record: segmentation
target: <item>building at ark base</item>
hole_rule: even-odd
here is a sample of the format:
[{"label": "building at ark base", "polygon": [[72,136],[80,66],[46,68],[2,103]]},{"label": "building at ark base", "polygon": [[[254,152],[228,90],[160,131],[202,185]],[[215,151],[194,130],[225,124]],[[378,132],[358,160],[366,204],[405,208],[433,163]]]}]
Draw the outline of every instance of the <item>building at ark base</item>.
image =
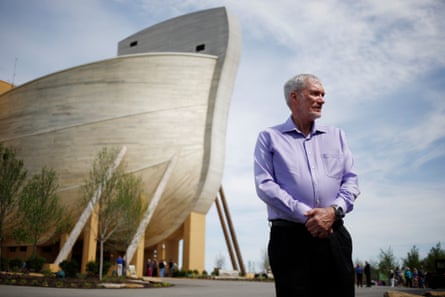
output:
[{"label": "building at ark base", "polygon": [[[145,263],[149,258],[168,259],[179,263],[179,243],[182,242],[182,269],[203,271],[205,266],[205,216],[218,194],[221,185],[224,163],[226,126],[230,102],[241,51],[241,35],[238,21],[224,8],[215,8],[173,18],[136,33],[118,43],[118,57],[75,67],[45,76],[11,89],[7,85],[0,97],[0,142],[15,149],[17,158],[23,160],[29,176],[36,174],[45,166],[56,170],[59,186],[58,195],[66,212],[72,215],[74,229],[59,238],[52,238],[39,241],[38,246],[39,255],[45,257],[54,271],[62,260],[74,258],[79,262],[84,273],[88,261],[95,261],[98,249],[95,233],[97,222],[88,209],[78,209],[81,187],[98,152],[105,146],[119,147],[120,153],[116,163],[125,160],[127,171],[141,177],[144,186],[142,199],[149,206],[130,245],[121,254],[126,255],[128,264],[134,265],[138,276],[143,276]],[[27,250],[6,236],[2,254],[10,259]],[[109,261],[114,264],[117,254],[107,254]]]}]

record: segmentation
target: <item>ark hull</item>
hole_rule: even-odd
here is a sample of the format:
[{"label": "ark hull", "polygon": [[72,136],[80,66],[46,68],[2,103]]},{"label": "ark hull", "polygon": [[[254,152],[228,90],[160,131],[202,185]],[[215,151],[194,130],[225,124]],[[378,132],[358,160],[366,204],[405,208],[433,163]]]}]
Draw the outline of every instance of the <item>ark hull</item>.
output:
[{"label": "ark hull", "polygon": [[[44,166],[52,168],[57,172],[63,206],[75,214],[79,211],[80,187],[85,181],[96,154],[104,147],[126,147],[125,161],[128,171],[141,176],[144,184],[144,197],[149,203],[171,159],[175,157],[177,161],[168,183],[145,234],[145,246],[149,247],[162,241],[178,229],[191,212],[206,213],[212,204],[220,186],[224,164],[225,131],[231,95],[239,59],[241,42],[238,25],[234,23],[223,7],[180,17],[157,25],[135,34],[119,44],[119,57],[83,65],[49,75],[20,86],[0,95],[0,142],[16,149],[18,158],[23,159],[30,176],[40,171]],[[129,40],[141,39],[137,41],[138,47],[127,47]],[[180,28],[189,33],[185,37]],[[194,30],[183,29],[192,26]],[[190,47],[186,44],[199,44]]]}]

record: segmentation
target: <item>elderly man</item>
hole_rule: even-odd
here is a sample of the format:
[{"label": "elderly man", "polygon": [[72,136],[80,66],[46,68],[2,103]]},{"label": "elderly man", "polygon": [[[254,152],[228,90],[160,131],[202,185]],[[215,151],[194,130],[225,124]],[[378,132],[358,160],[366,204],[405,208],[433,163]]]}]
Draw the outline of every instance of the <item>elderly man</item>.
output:
[{"label": "elderly man", "polygon": [[309,74],[300,74],[290,79],[284,86],[285,99],[291,113],[290,117],[282,124],[266,129],[259,134],[255,149],[254,161],[255,181],[258,197],[267,204],[268,219],[271,223],[270,239],[268,249],[270,263],[275,280],[276,297],[333,296],[354,297],[354,268],[352,262],[352,241],[349,233],[343,225],[343,217],[353,209],[354,202],[359,194],[358,179],[353,167],[353,159],[342,130],[334,127],[317,125],[315,120],[320,117],[325,100],[325,91],[320,80],[316,76]]}]

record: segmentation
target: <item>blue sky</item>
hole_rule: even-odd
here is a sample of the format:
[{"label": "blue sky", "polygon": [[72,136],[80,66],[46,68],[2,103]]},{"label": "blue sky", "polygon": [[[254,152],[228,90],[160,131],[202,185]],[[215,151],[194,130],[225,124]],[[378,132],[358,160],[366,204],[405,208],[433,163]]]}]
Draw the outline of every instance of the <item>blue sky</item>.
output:
[{"label": "blue sky", "polygon": [[[322,0],[308,1],[282,0],[231,1],[167,0],[160,1],[86,0],[67,1],[47,0],[0,0],[0,79],[18,84],[70,67],[116,56],[118,42],[133,33],[167,19],[206,8],[225,6],[239,18],[242,30],[243,48],[228,121],[226,159],[223,182],[245,265],[253,263],[258,271],[268,239],[268,227],[265,206],[256,196],[253,181],[253,150],[258,132],[264,128],[284,121],[289,115],[283,96],[282,85],[289,77],[302,72],[314,73],[322,79],[326,90],[326,101],[321,122],[338,126],[345,130],[359,173],[361,192],[354,210],[345,220],[354,240],[354,259],[376,261],[381,249],[392,249],[398,259],[405,257],[413,245],[418,247],[422,258],[439,242],[445,247],[445,33],[445,2],[438,0],[357,0]],[[212,271],[217,257],[226,257],[226,268],[230,269],[230,262],[215,208],[211,207],[207,217],[206,268]]]}]

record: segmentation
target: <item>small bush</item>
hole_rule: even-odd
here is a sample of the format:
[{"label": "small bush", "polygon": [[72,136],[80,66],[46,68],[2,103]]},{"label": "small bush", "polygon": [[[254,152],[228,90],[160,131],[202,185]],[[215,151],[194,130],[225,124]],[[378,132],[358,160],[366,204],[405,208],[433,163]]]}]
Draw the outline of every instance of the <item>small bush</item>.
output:
[{"label": "small bush", "polygon": [[104,261],[103,264],[103,275],[107,275],[110,268],[111,268],[112,264],[108,261]]},{"label": "small bush", "polygon": [[[86,270],[89,275],[95,276],[99,276],[99,266],[100,266],[98,262],[91,261],[87,263]],[[103,264],[102,274],[106,276],[108,272],[111,266],[112,266],[110,262],[108,261],[104,261]]]},{"label": "small bush", "polygon": [[52,276],[53,274],[53,272],[49,269],[43,269],[45,270],[41,270],[41,273],[46,277]]},{"label": "small bush", "polygon": [[14,258],[9,261],[9,269],[10,269],[15,272],[20,271],[23,265],[23,261],[22,260],[18,258]]},{"label": "small bush", "polygon": [[67,260],[64,261],[59,264],[59,265],[64,272],[66,277],[76,277],[76,274],[80,271],[78,263],[74,260],[69,261]]},{"label": "small bush", "polygon": [[0,257],[1,261],[1,265],[0,270],[5,271],[8,269],[9,261],[9,259],[5,257],[1,256]]},{"label": "small bush", "polygon": [[173,272],[172,276],[175,277],[185,277],[187,274],[187,272],[183,270],[177,270]]},{"label": "small bush", "polygon": [[93,276],[97,276],[99,271],[99,266],[97,262],[93,261],[89,261],[86,266],[86,271],[88,274]]},{"label": "small bush", "polygon": [[34,271],[38,272],[41,271],[43,266],[46,261],[46,259],[37,255],[32,255],[27,261],[27,267],[30,271]]}]

